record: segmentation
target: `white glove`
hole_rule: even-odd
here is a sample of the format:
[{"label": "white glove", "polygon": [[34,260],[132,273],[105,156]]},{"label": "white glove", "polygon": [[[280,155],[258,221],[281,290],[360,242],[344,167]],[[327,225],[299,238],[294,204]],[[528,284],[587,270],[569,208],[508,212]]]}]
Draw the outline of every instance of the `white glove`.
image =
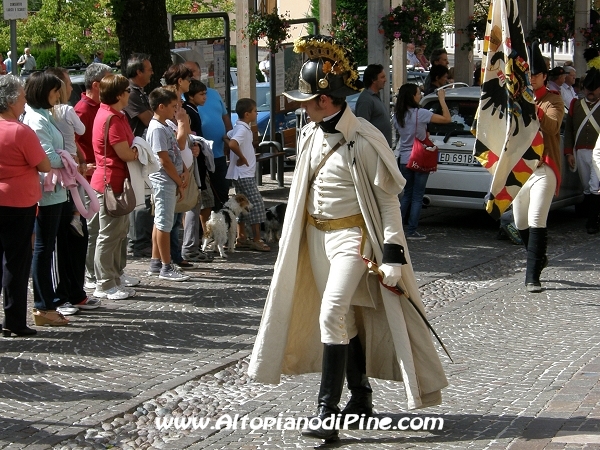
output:
[{"label": "white glove", "polygon": [[383,274],[383,278],[382,282],[387,286],[394,287],[397,285],[401,278],[401,265],[395,265],[383,264],[379,266],[379,271]]},{"label": "white glove", "polygon": [[430,151],[432,152],[437,150],[439,148],[436,146],[433,146],[429,147],[425,147],[425,150]]}]

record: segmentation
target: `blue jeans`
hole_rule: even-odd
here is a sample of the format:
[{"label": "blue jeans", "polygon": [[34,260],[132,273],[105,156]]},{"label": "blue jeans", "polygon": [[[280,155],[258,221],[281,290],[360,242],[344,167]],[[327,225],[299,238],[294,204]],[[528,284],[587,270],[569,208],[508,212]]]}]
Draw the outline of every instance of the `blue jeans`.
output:
[{"label": "blue jeans", "polygon": [[181,249],[182,249],[181,243],[179,238],[179,234],[182,222],[183,213],[175,213],[174,216],[173,226],[170,233],[170,251],[172,262],[179,265],[183,260]]},{"label": "blue jeans", "polygon": [[215,204],[214,210],[217,211],[221,209],[224,203],[228,201],[229,195],[230,181],[225,178],[228,168],[226,158],[224,155],[223,157],[215,158],[215,172],[209,172],[211,187],[213,189]]},{"label": "blue jeans", "polygon": [[401,199],[401,212],[403,220],[407,225],[405,231],[407,236],[416,232],[422,206],[422,202],[424,195],[429,173],[416,172],[406,168],[406,164],[399,164],[399,168],[406,181],[403,195]]}]

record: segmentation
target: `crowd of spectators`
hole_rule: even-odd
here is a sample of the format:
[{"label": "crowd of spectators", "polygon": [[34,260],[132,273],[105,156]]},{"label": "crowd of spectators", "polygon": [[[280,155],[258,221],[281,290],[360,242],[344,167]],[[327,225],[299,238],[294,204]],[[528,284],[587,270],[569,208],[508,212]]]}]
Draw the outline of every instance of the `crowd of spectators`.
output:
[{"label": "crowd of spectators", "polygon": [[[29,336],[38,332],[27,325],[27,297],[30,272],[33,286],[33,321],[36,326],[67,326],[70,316],[82,309],[92,310],[101,306],[102,299],[122,300],[136,295],[135,288],[142,281],[125,273],[128,255],[136,257],[151,256],[149,273],[171,281],[184,281],[190,278],[184,272],[198,262],[210,262],[214,257],[200,250],[202,233],[213,209],[221,207],[228,197],[226,132],[233,128],[219,93],[200,82],[200,67],[194,63],[172,65],[164,74],[165,86],[146,93],[153,71],[149,55],[132,54],[122,75],[112,73],[111,67],[99,62],[90,63],[85,72],[85,91],[74,108],[67,104],[73,88],[67,70],[55,67],[42,71],[34,71],[32,57],[26,48],[26,68],[31,70],[25,82],[12,74],[0,76],[0,131],[5,156],[0,163],[0,256],[3,262],[0,272],[4,297],[3,335]],[[130,183],[136,195],[136,207],[130,214],[114,214],[106,205],[108,186],[116,197],[122,194]],[[175,213],[175,206],[186,192],[192,176],[199,190],[198,203],[187,211]],[[183,221],[184,243],[178,237]],[[214,144],[204,139],[204,135],[210,136]]]}]

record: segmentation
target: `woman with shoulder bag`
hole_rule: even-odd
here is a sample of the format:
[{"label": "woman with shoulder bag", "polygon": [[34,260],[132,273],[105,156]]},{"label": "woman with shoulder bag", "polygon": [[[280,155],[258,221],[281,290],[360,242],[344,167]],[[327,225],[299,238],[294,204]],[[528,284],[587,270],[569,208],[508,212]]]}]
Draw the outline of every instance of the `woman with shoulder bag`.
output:
[{"label": "woman with shoulder bag", "polygon": [[401,210],[403,221],[406,225],[405,235],[407,239],[425,239],[426,237],[416,231],[422,206],[422,202],[429,173],[413,171],[406,168],[409,160],[415,139],[423,141],[428,140],[427,127],[428,122],[439,123],[450,123],[451,117],[449,110],[445,102],[445,90],[438,90],[437,93],[442,111],[442,115],[436,114],[419,106],[422,95],[419,88],[416,84],[408,83],[402,86],[399,91],[395,108],[395,114],[394,125],[400,136],[395,152],[398,157],[399,168],[406,181],[406,183],[401,201]]},{"label": "woman with shoulder bag", "polygon": [[129,213],[118,216],[110,215],[105,207],[105,189],[108,184],[116,197],[123,193],[125,181],[129,179],[127,162],[136,160],[138,156],[137,148],[132,146],[134,137],[126,115],[121,111],[128,104],[130,89],[128,79],[122,75],[108,74],[100,82],[100,96],[101,104],[94,121],[92,140],[95,155],[96,167],[90,183],[97,194],[100,205],[99,218],[99,230],[94,261],[94,269],[97,282],[94,296],[113,300],[124,299],[135,295],[135,290],[126,287],[123,282],[124,277],[129,285],[139,284],[139,279],[124,276],[127,251],[127,235],[129,227]]}]

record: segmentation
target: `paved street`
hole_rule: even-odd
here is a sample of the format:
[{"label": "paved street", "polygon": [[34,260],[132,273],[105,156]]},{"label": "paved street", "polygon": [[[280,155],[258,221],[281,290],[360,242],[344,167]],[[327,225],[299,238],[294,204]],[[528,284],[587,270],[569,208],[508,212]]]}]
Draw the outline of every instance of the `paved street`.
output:
[{"label": "paved street", "polygon": [[[256,384],[244,374],[260,319],[276,253],[240,251],[223,260],[201,265],[190,282],[168,283],[145,274],[148,259],[132,259],[127,272],[143,279],[135,299],[106,302],[103,308],[78,314],[67,328],[40,328],[37,338],[0,339],[0,448],[63,449],[108,448],[229,449],[310,448],[321,443],[303,438],[297,431],[221,429],[156,430],[155,418],[192,416],[216,419],[226,414],[255,417],[303,417],[314,413],[319,374],[285,377],[279,386]],[[549,266],[542,275],[545,290],[540,294],[527,294],[524,289],[524,250],[508,241],[496,240],[497,228],[483,212],[425,208],[420,229],[429,239],[408,244],[430,319],[452,353],[455,363],[440,353],[450,383],[440,407],[408,412],[402,384],[373,379],[375,408],[380,418],[435,417],[444,419],[443,429],[431,431],[342,431],[340,447],[356,449],[403,448],[442,449],[600,449],[600,297],[598,276],[600,236],[588,236],[572,207],[550,213]],[[287,199],[287,192],[265,178],[264,196],[268,206]]]}]

